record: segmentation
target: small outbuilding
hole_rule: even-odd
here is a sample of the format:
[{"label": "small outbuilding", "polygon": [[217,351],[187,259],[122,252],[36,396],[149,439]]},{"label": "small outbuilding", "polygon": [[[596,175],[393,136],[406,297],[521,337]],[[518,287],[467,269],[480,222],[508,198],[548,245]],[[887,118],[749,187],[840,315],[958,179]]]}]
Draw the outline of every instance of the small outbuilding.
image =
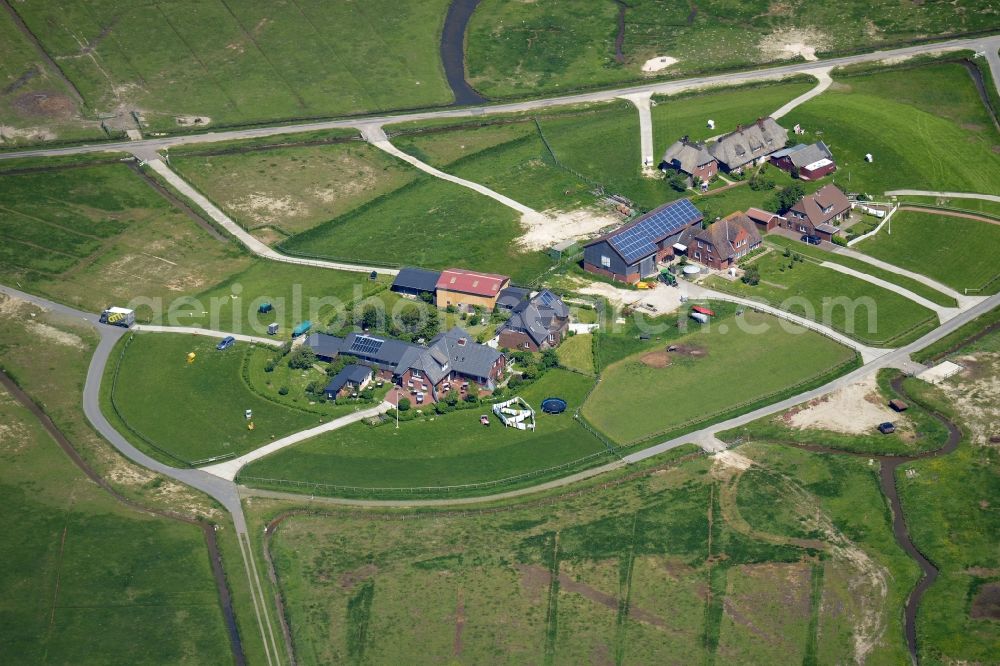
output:
[{"label": "small outbuilding", "polygon": [[902,412],[908,410],[908,405],[903,401],[898,399],[894,399],[889,401],[889,405],[894,411],[898,412]]},{"label": "small outbuilding", "polygon": [[436,285],[441,275],[441,271],[434,271],[417,268],[408,267],[400,270],[392,283],[391,291],[405,295],[418,296],[422,293],[435,294]]},{"label": "small outbuilding", "polygon": [[372,368],[356,364],[352,364],[344,367],[330,382],[324,390],[326,397],[331,400],[335,399],[344,392],[353,391],[361,391],[370,383],[372,376]]}]

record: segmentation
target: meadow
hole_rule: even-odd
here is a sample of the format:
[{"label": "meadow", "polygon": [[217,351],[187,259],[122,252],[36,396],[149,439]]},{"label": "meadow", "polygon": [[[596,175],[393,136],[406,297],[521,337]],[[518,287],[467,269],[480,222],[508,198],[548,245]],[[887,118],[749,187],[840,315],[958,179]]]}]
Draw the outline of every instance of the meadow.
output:
[{"label": "meadow", "polygon": [[316,0],[302,0],[290,6],[256,1],[233,3],[216,0],[195,5],[133,6],[109,0],[65,8],[38,4],[16,5],[17,12],[81,92],[91,112],[142,110],[152,130],[167,131],[184,129],[175,118],[185,116],[209,117],[209,126],[328,116],[446,104],[453,99],[444,77],[438,49],[447,2],[443,0],[404,4],[377,0],[360,5],[323,3]]},{"label": "meadow", "polygon": [[[968,74],[960,64],[933,64],[911,69],[892,69],[870,73],[834,76],[834,85],[822,94],[791,111],[785,119],[785,126],[800,124],[807,132],[801,139],[807,142],[820,138],[828,144],[835,156],[838,166],[835,181],[850,192],[865,192],[877,196],[891,189],[919,189],[1000,194],[1000,184],[993,175],[1000,169],[1000,154],[993,149],[1000,141]],[[873,154],[873,163],[865,162],[864,155]]]},{"label": "meadow", "polygon": [[[251,351],[246,343],[238,343],[223,351],[216,351],[217,339],[199,336],[162,334],[136,334],[127,346],[119,364],[117,350],[104,378],[110,383],[105,389],[114,403],[104,412],[117,416],[131,432],[130,440],[159,458],[174,464],[195,462],[218,456],[245,453],[282,436],[319,424],[321,417],[315,413],[272,402],[251,389],[242,378],[243,357]],[[244,412],[250,408],[255,429],[250,431]],[[192,364],[186,360],[190,351],[197,356]]]},{"label": "meadow", "polygon": [[902,211],[895,214],[891,221],[891,235],[887,226],[877,235],[858,244],[856,249],[872,256],[935,279],[961,292],[968,289],[971,294],[991,294],[1000,291],[1000,271],[996,259],[1000,250],[1000,226],[985,222],[925,212]]},{"label": "meadow", "polygon": [[794,255],[785,258],[782,253],[773,251],[753,261],[760,274],[760,284],[752,286],[711,275],[702,282],[705,286],[767,303],[812,320],[821,322],[866,344],[874,346],[898,346],[916,338],[937,325],[937,319],[932,311],[900,295],[855,277],[837,272],[806,260],[794,261]]},{"label": "meadow", "polygon": [[200,225],[171,204],[125,164],[110,163],[45,170],[43,162],[35,161],[21,165],[20,171],[0,173],[0,279],[6,284],[20,284],[23,288],[88,311],[98,311],[110,304],[124,305],[136,297],[169,300],[204,288],[247,266],[250,260],[231,242],[212,237],[201,220]]},{"label": "meadow", "polygon": [[[542,399],[555,395],[567,400],[568,408],[564,414],[553,416],[538,414],[538,427],[534,432],[504,428],[487,405],[436,416],[428,409],[424,418],[400,423],[398,430],[392,422],[374,427],[360,423],[312,439],[252,463],[242,470],[239,477],[243,484],[295,490],[293,486],[266,479],[367,488],[374,494],[383,494],[380,488],[390,489],[429,486],[447,486],[495,481],[572,462],[605,451],[604,445],[575,421],[572,412],[581,405],[594,379],[559,369],[553,369],[531,384],[516,392],[538,411]],[[308,491],[320,494],[343,494],[341,489],[308,486]],[[480,424],[480,414],[488,414],[492,422],[488,428]],[[457,490],[465,494],[475,494],[473,489]]]},{"label": "meadow", "polygon": [[939,305],[946,307],[957,307],[957,301],[952,297],[948,296],[916,279],[890,271],[885,270],[866,262],[844,255],[828,251],[820,247],[814,246],[782,236],[773,235],[768,237],[767,242],[781,249],[787,248],[803,256],[823,262],[830,262],[859,271],[902,287]]},{"label": "meadow", "polygon": [[461,186],[422,174],[408,185],[348,213],[280,243],[278,249],[290,253],[360,262],[372,261],[384,264],[409,265],[441,269],[454,266],[505,274],[521,282],[535,278],[551,265],[551,260],[542,252],[521,250],[514,241],[523,233],[518,213],[502,204]]},{"label": "meadow", "polygon": [[[765,63],[802,59],[785,46],[797,43],[817,50],[821,55],[887,47],[921,37],[995,28],[986,0],[977,0],[959,7],[935,4],[901,5],[891,0],[851,1],[829,6],[810,4],[776,4],[763,0],[753,0],[735,5],[724,0],[709,0],[692,5],[644,0],[621,5],[610,0],[518,3],[511,0],[484,0],[473,15],[467,35],[467,67],[471,83],[485,95],[498,98],[563,93],[577,89],[637,83],[656,77],[674,78]],[[662,56],[676,58],[679,62],[656,74],[644,74],[641,67],[649,59]],[[620,57],[615,53],[620,19],[623,25]]]},{"label": "meadow", "polygon": [[569,369],[584,373],[593,374],[595,370],[593,351],[593,334],[576,334],[564,340],[556,349],[560,365]]},{"label": "meadow", "polygon": [[[392,280],[391,276],[380,276],[373,282],[367,273],[342,271],[255,259],[247,270],[232,275],[186,301],[179,301],[173,312],[173,325],[189,325],[255,335],[266,335],[268,324],[279,323],[278,338],[290,339],[293,328],[303,321],[310,320],[315,330],[330,325],[350,313],[352,304],[361,299],[384,292]],[[268,313],[258,313],[259,305],[269,302],[274,308]]]},{"label": "meadow", "polygon": [[417,176],[416,170],[362,141],[321,145],[303,145],[243,151],[243,147],[211,154],[171,154],[171,166],[181,175],[235,220],[267,243],[273,244],[291,235],[308,230],[406,184]]},{"label": "meadow", "polygon": [[[583,663],[604,660],[632,663],[754,661],[760,663],[808,662],[810,655],[825,664],[853,659],[859,614],[867,613],[881,632],[865,657],[880,664],[905,660],[902,632],[896,617],[907,589],[916,579],[915,567],[895,545],[874,474],[865,463],[764,446],[739,450],[757,464],[745,473],[688,451],[665,455],[654,468],[549,496],[543,500],[484,511],[402,513],[391,516],[365,511],[342,512],[314,505],[308,512],[286,512],[289,507],[258,499],[253,506],[258,524],[272,524],[264,543],[273,557],[279,589],[288,612],[296,657],[305,662],[408,662]],[[885,600],[858,567],[868,567],[887,582]],[[850,562],[832,543],[851,549],[859,559]]]},{"label": "meadow", "polygon": [[[729,413],[769,398],[791,387],[823,378],[855,358],[852,351],[821,335],[801,329],[788,330],[774,317],[747,311],[740,322],[728,317],[716,318],[710,327],[700,328],[670,341],[679,351],[666,353],[663,342],[657,349],[643,351],[607,366],[602,372],[601,380],[583,407],[582,413],[591,423],[619,445],[629,445]],[[764,334],[751,333],[767,327]]]},{"label": "meadow", "polygon": [[[38,421],[0,388],[0,493],[9,512],[10,538],[4,539],[0,551],[5,565],[0,576],[5,659],[18,663],[41,663],[47,659],[61,662],[116,663],[223,663],[231,659],[224,622],[201,528],[126,507],[84,475],[40,426]],[[173,511],[219,523],[220,545],[230,532],[224,517],[204,495],[130,463],[95,432],[80,410],[85,375],[97,337],[91,325],[0,296],[0,365],[46,412],[83,460],[118,493],[148,508]],[[223,556],[247,659],[263,658],[247,591],[241,586],[239,553],[223,547]]]}]

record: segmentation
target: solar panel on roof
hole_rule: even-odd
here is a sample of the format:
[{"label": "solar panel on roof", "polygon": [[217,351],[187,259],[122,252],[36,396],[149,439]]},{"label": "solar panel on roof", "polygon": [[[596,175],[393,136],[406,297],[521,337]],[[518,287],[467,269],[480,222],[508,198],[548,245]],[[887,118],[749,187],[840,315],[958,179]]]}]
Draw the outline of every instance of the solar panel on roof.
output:
[{"label": "solar panel on roof", "polygon": [[555,295],[548,291],[543,291],[539,298],[542,303],[547,306],[552,305],[555,300]]},{"label": "solar panel on roof", "polygon": [[371,356],[377,354],[384,341],[380,339],[364,336],[358,336],[351,345],[350,351],[363,355]]},{"label": "solar panel on roof", "polygon": [[608,240],[627,262],[631,263],[656,251],[655,243],[702,217],[698,211],[688,199],[682,199],[659,210],[654,211],[638,221],[635,225],[611,236]]}]

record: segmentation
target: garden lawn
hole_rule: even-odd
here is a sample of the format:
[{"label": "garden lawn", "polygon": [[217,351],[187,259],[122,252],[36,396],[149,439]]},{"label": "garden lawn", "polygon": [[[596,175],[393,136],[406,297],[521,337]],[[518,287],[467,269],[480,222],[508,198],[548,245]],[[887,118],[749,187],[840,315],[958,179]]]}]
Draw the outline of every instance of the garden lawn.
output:
[{"label": "garden lawn", "polygon": [[[797,123],[807,130],[799,140],[807,142],[820,138],[829,145],[837,161],[836,181],[852,192],[866,192],[877,196],[890,189],[915,189],[1000,194],[1000,181],[993,175],[1000,171],[1000,154],[994,150],[1000,139],[975,92],[972,81],[960,65],[933,65],[914,70],[892,70],[871,74],[836,77],[834,85],[822,94],[791,111],[782,123],[788,128]],[[866,152],[875,156],[872,164],[864,161]]]},{"label": "garden lawn", "polygon": [[666,353],[670,363],[665,367],[653,367],[663,360],[646,354],[664,355],[663,349],[641,352],[610,365],[602,371],[601,380],[585,404],[582,412],[592,424],[620,445],[628,445],[728,413],[779,394],[794,386],[814,381],[855,358],[853,351],[815,332],[789,332],[773,316],[747,312],[742,316],[748,326],[767,326],[765,333],[755,334],[740,330],[735,319],[720,318],[710,327],[698,330],[670,342],[681,347],[680,352]]},{"label": "garden lawn", "polygon": [[[200,336],[149,333],[136,335],[125,349],[113,391],[114,404],[118,413],[135,436],[131,439],[161,459],[190,463],[221,455],[246,453],[277,438],[320,424],[316,414],[277,404],[258,395],[243,381],[242,370],[245,356],[251,352],[245,343],[237,343],[225,351],[216,351],[217,339]],[[255,429],[250,431],[244,413],[247,408],[252,410]],[[196,353],[195,362],[187,363],[188,352]]]},{"label": "garden lawn", "polygon": [[891,220],[892,234],[886,226],[879,234],[856,245],[856,249],[877,258],[932,278],[961,291],[968,289],[977,294],[992,294],[1000,290],[1000,264],[996,261],[1000,253],[1000,224],[991,224],[986,222],[923,212],[903,211],[895,214]]},{"label": "garden lawn", "polygon": [[782,249],[787,248],[806,257],[812,258],[818,261],[835,263],[847,267],[900,286],[939,305],[946,307],[957,307],[957,302],[954,298],[950,297],[918,280],[890,271],[885,270],[866,262],[841,254],[830,252],[825,249],[782,236],[770,235],[766,240]]},{"label": "garden lawn", "polygon": [[870,346],[898,346],[916,338],[937,325],[936,315],[930,310],[900,295],[878,286],[805,260],[796,262],[778,252],[771,252],[752,262],[760,271],[760,283],[754,287],[712,276],[702,281],[705,286],[760,301],[829,326]]},{"label": "garden lawn", "polygon": [[522,251],[515,242],[523,232],[517,212],[494,200],[461,186],[422,174],[410,184],[363,207],[282,242],[279,248],[292,254],[298,253],[358,262],[371,261],[438,269],[454,266],[505,274],[521,282],[535,279],[553,263],[543,252]]},{"label": "garden lawn", "polygon": [[[357,301],[370,296],[390,296],[385,291],[391,283],[391,276],[380,276],[372,282],[368,274],[361,272],[341,271],[257,259],[248,269],[230,277],[191,300],[178,301],[169,325],[202,327],[254,335],[265,335],[269,323],[279,323],[278,338],[290,339],[293,328],[303,321],[311,321],[314,329],[343,323]],[[271,312],[262,314],[257,311],[262,303],[269,303],[274,307]]]},{"label": "garden lawn", "polygon": [[589,334],[577,334],[565,339],[556,349],[560,365],[572,370],[591,374],[595,372],[593,353],[593,336]]},{"label": "garden lawn", "polygon": [[[488,405],[437,416],[429,409],[429,418],[400,423],[398,430],[390,423],[375,427],[359,423],[315,438],[252,463],[240,472],[240,481],[253,485],[276,486],[267,479],[379,489],[456,485],[494,481],[567,463],[606,450],[601,442],[577,424],[572,414],[593,384],[594,379],[555,368],[518,393],[538,412],[538,428],[533,432],[504,428]],[[553,395],[567,400],[568,408],[564,414],[553,416],[541,414],[540,401]],[[488,414],[492,424],[485,428],[479,421],[480,414]],[[315,492],[336,494],[337,490],[318,487]]]},{"label": "garden lawn", "polygon": [[220,154],[171,156],[171,166],[233,218],[269,243],[306,230],[349,211],[411,181],[419,172],[362,141],[323,145],[306,145],[242,152],[238,145]]},{"label": "garden lawn", "polygon": [[14,8],[80,91],[91,111],[106,112],[120,107],[141,109],[153,130],[180,130],[175,115],[210,116],[210,126],[337,115],[444,104],[453,100],[440,64],[439,41],[448,0],[401,4],[384,0],[374,0],[361,5],[304,0],[286,5],[257,0],[237,3],[214,0],[199,3],[148,7],[106,2],[61,7],[38,4],[19,4]]},{"label": "garden lawn", "polygon": [[[185,214],[178,210],[125,165],[113,162],[77,168],[0,174],[0,281],[95,313],[110,304],[125,305],[134,298],[170,300],[199,289],[249,265],[249,260],[232,242],[220,242]],[[34,168],[46,164],[42,160],[22,163],[22,168]],[[144,310],[140,315],[146,321],[152,315]]]},{"label": "garden lawn", "polygon": [[0,387],[0,460],[0,498],[8,514],[4,520],[8,537],[0,541],[0,624],[3,628],[4,661],[8,663],[170,663],[182,664],[229,663],[232,659],[219,598],[201,528],[125,507],[81,472],[42,427],[33,415]]}]

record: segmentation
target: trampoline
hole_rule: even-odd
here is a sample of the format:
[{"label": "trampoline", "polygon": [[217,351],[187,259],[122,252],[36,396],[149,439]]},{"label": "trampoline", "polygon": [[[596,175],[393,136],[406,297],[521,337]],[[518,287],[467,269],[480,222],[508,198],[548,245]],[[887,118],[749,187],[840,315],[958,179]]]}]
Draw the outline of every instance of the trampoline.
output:
[{"label": "trampoline", "polygon": [[565,411],[567,407],[566,401],[560,398],[550,397],[542,401],[541,406],[542,411],[548,414],[559,414]]}]

